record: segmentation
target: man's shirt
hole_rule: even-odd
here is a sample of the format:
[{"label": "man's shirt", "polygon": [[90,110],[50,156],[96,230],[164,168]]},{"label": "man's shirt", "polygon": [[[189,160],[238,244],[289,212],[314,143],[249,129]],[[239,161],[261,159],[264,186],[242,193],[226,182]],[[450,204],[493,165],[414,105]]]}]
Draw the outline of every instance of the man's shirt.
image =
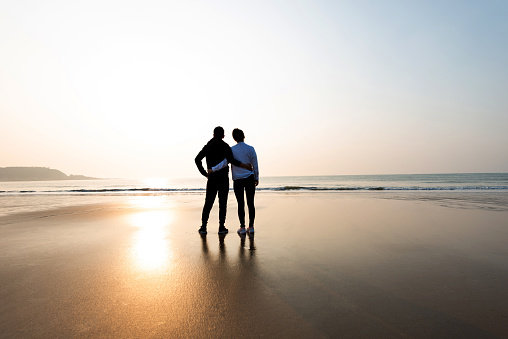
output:
[{"label": "man's shirt", "polygon": [[[197,166],[201,174],[208,177],[208,174],[203,167],[202,163],[202,159],[206,157],[207,168],[211,168],[216,165],[220,163],[223,159],[227,159],[227,161],[238,166],[242,163],[235,159],[233,155],[232,151],[228,144],[221,139],[217,138],[212,138],[203,148],[198,154],[195,159],[196,166]],[[217,174],[221,173],[228,174],[228,168],[219,170]]]}]

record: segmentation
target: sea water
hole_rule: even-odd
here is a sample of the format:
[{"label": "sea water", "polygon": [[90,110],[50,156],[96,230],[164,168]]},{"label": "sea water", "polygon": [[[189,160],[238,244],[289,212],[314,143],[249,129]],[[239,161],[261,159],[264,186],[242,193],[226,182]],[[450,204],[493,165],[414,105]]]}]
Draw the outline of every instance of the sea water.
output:
[{"label": "sea water", "polygon": [[[333,192],[345,194],[349,192],[364,193],[371,196],[386,198],[432,200],[450,202],[474,201],[479,204],[494,208],[508,209],[508,173],[480,173],[472,174],[463,173],[459,174],[425,174],[309,176],[261,177],[257,192],[286,193],[296,194],[301,193],[325,194]],[[126,196],[197,194],[205,193],[206,178],[178,179],[159,178],[145,179],[112,179],[45,181],[0,182],[0,216],[15,213],[40,210],[65,206],[85,204],[109,201],[111,197]]]},{"label": "sea water", "polygon": [[[450,190],[508,190],[508,173],[484,173],[482,174],[415,174],[393,175],[354,175],[261,177],[258,189],[262,191],[322,191],[329,190],[333,191],[384,190],[393,191]],[[47,194],[56,195],[60,194],[67,195],[106,194],[127,195],[148,193],[195,192],[205,192],[206,178],[178,179],[154,178],[152,179],[109,179],[87,180],[0,182],[0,196],[11,195],[42,195]]]}]

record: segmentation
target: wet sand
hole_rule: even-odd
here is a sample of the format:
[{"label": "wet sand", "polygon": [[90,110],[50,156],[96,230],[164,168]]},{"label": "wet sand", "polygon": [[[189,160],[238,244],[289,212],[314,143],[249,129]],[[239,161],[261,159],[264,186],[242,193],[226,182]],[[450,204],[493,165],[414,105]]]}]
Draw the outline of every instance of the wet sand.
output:
[{"label": "wet sand", "polygon": [[111,203],[0,217],[0,337],[111,337],[128,338],[165,337],[272,337],[313,338],[317,337],[378,338],[410,337],[415,338],[483,338],[508,337],[508,211],[443,207],[431,201],[379,199],[383,194],[305,193],[270,193],[256,194],[257,210],[256,235],[242,239],[237,234],[236,202],[230,194],[227,226],[231,233],[221,238],[217,233],[217,206],[212,210],[208,236],[200,237],[198,233],[203,196],[199,194],[121,198]]}]

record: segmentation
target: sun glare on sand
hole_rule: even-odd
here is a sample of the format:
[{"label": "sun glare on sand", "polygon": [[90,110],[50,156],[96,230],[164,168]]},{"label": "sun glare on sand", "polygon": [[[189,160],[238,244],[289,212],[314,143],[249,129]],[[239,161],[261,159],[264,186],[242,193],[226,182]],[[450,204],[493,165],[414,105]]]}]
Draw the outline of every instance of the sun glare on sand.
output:
[{"label": "sun glare on sand", "polygon": [[144,271],[160,271],[166,269],[170,266],[171,256],[171,249],[167,235],[168,229],[172,221],[172,216],[170,211],[165,211],[153,210],[136,213],[130,216],[129,220],[132,226],[138,229],[133,238],[131,253],[134,265],[138,269]]}]

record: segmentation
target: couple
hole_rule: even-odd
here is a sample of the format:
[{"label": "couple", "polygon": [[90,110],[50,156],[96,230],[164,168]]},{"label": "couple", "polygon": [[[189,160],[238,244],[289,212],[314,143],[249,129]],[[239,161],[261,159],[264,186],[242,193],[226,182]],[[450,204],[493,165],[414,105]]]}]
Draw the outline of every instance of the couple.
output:
[{"label": "couple", "polygon": [[[226,217],[229,188],[228,163],[232,163],[232,172],[234,184],[234,190],[238,205],[238,215],[240,222],[239,235],[254,234],[254,225],[255,211],[254,202],[255,188],[259,182],[259,175],[257,157],[254,148],[244,143],[244,134],[242,130],[238,129],[233,130],[233,139],[238,143],[231,148],[227,143],[223,141],[224,135],[224,129],[218,125],[213,132],[213,137],[203,148],[195,158],[195,162],[201,174],[208,178],[206,189],[206,194],[205,201],[202,213],[202,224],[199,230],[199,234],[207,234],[207,226],[208,218],[217,194],[219,198],[219,234],[227,234],[228,230],[224,225]],[[244,191],[246,195],[249,212],[249,227],[245,229],[245,220]],[[206,156],[207,171],[203,168],[202,161]]]}]

